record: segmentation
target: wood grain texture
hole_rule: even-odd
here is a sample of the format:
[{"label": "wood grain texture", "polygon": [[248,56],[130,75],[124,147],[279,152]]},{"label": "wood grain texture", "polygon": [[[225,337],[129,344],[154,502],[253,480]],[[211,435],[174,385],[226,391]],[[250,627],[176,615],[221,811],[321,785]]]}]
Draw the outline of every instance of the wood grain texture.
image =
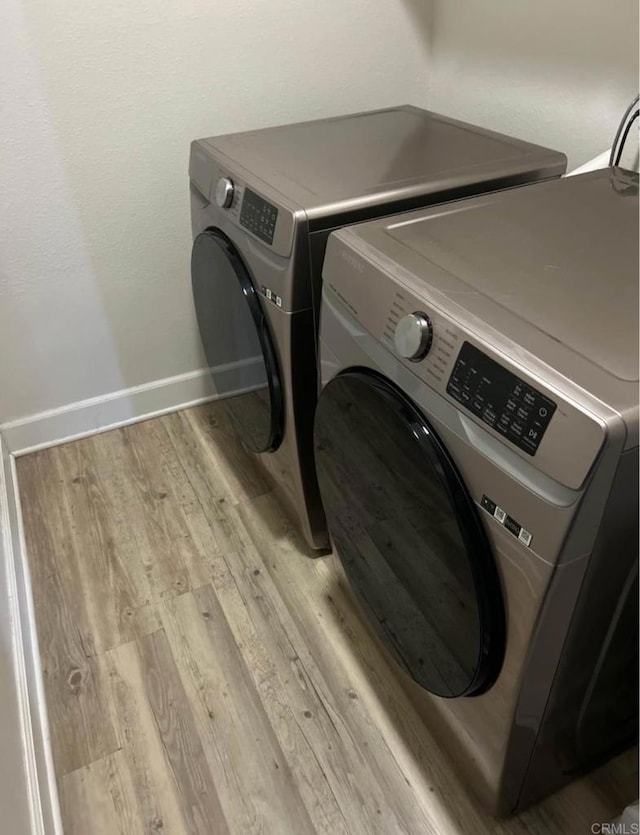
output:
[{"label": "wood grain texture", "polygon": [[[349,831],[367,833],[429,831],[429,821],[407,790],[406,782],[396,768],[386,768],[382,774],[377,768],[375,750],[380,749],[385,757],[385,745],[365,717],[366,730],[350,720],[358,697],[346,675],[330,684],[325,680],[315,657],[283,602],[254,543],[246,536],[244,547],[235,551],[235,557],[230,563],[230,571],[254,629],[249,633],[237,606],[233,610],[229,599],[234,595],[228,584],[217,588],[223,606],[229,608],[229,621],[238,631],[238,643],[251,660],[251,668],[258,687],[267,697],[267,705],[274,698],[292,708],[293,719],[319,766]],[[260,499],[260,507],[269,511],[262,517],[274,521],[284,516],[272,496]],[[264,529],[258,524],[258,541],[263,554],[268,553]],[[287,561],[289,552],[276,537],[273,548]],[[392,782],[392,791],[388,791],[387,782]],[[338,709],[339,702],[345,710]]]},{"label": "wood grain texture", "polygon": [[87,439],[77,443],[59,447],[52,451],[52,458],[61,477],[59,485],[70,522],[77,558],[76,568],[81,589],[81,598],[89,620],[89,638],[97,654],[158,628],[157,616],[152,602],[150,585],[142,562],[139,558],[139,543],[131,515],[118,501],[113,479],[105,468],[98,452],[103,447],[94,439]]},{"label": "wood grain texture", "polygon": [[104,634],[96,634],[88,608],[79,567],[82,557],[77,548],[62,475],[57,466],[57,457],[51,452],[35,454],[20,461],[20,486],[27,546],[29,557],[52,741],[57,773],[63,775],[117,750],[119,743],[106,696],[104,671],[95,650]]},{"label": "wood grain texture", "polygon": [[86,833],[110,833],[110,835],[131,835],[145,832],[143,820],[139,814],[135,794],[135,785],[127,778],[126,754],[120,750],[62,777],[59,781],[61,806],[65,835],[86,835]]},{"label": "wood grain texture", "polygon": [[66,833],[70,835],[155,835],[227,835],[312,835],[430,835],[575,835],[590,831],[592,822],[611,820],[637,793],[636,754],[631,751],[518,817],[503,822],[490,819],[469,794],[442,749],[420,719],[360,611],[333,557],[314,561],[269,488],[269,481],[235,440],[223,404],[212,404],[21,458],[18,467],[56,767]]},{"label": "wood grain texture", "polygon": [[177,467],[170,438],[161,422],[149,421],[137,425],[134,430],[126,428],[116,434],[107,432],[97,454],[103,470],[109,467],[113,498],[123,516],[137,520],[135,531],[140,559],[156,598],[181,594],[208,581],[209,571],[206,558],[191,524],[191,492],[182,467]]},{"label": "wood grain texture", "polygon": [[166,758],[175,777],[181,800],[181,805],[189,831],[197,835],[208,835],[213,831],[222,835],[228,832],[227,824],[203,749],[174,659],[163,630],[141,639],[138,643],[142,667],[146,698],[151,707],[163,746]]},{"label": "wood grain texture", "polygon": [[207,449],[217,471],[221,472],[228,486],[230,496],[233,501],[241,501],[247,498],[255,498],[270,491],[269,478],[255,465],[255,461],[248,456],[232,427],[231,420],[224,403],[220,402],[214,407],[202,407],[182,413],[183,419],[186,419],[188,433],[195,438],[199,450]]},{"label": "wood grain texture", "polygon": [[[109,672],[109,692],[119,724],[122,748],[119,767],[123,774],[123,779],[133,790],[137,805],[137,817],[145,833],[161,832],[165,835],[180,835],[187,830],[187,817],[183,814],[179,787],[175,780],[152,705],[146,695],[146,683],[143,663],[136,643],[132,642],[107,652],[107,665]],[[70,807],[69,819],[74,820],[75,808],[70,802],[65,805]],[[63,795],[68,789],[63,782]]]},{"label": "wood grain texture", "polygon": [[187,674],[185,683],[208,757],[225,805],[233,831],[256,835],[263,832],[294,831],[307,835],[315,831],[298,791],[295,778],[276,737],[261,700],[242,658],[212,586],[209,585],[166,605],[165,623],[174,654]]}]

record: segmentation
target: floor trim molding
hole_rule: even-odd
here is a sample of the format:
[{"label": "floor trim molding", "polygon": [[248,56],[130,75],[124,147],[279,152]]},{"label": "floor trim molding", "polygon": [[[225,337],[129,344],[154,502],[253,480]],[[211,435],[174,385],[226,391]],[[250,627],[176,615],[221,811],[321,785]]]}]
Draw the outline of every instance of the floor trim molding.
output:
[{"label": "floor trim molding", "polygon": [[[0,434],[0,564],[6,579],[0,609],[7,609],[7,626],[11,639],[11,667],[9,676],[2,676],[2,687],[14,685],[22,761],[22,775],[16,762],[13,773],[18,784],[13,789],[23,797],[12,796],[10,803],[3,806],[14,811],[20,803],[27,805],[30,827],[23,835],[63,835],[58,796],[52,756],[41,665],[37,637],[30,577],[24,539],[15,460],[6,447]],[[10,701],[11,697],[7,690],[6,699]],[[11,828],[17,835],[19,830]]]},{"label": "floor trim molding", "polygon": [[127,425],[223,397],[231,396],[253,390],[260,386],[263,373],[262,357],[256,357],[207,369],[201,369],[70,404],[66,406],[17,419],[0,425],[0,432],[11,454],[18,456]]}]

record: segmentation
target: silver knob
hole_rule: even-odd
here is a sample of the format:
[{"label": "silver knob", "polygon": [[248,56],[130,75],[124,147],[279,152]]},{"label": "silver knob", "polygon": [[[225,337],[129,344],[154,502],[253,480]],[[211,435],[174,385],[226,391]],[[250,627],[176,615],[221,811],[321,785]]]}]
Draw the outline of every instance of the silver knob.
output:
[{"label": "silver knob", "polygon": [[414,361],[420,361],[428,352],[432,344],[433,331],[431,323],[427,315],[421,312],[414,312],[403,317],[397,324],[394,335],[394,342],[397,353],[402,357]]},{"label": "silver knob", "polygon": [[227,208],[231,206],[234,194],[234,183],[229,177],[221,177],[218,181],[216,187],[215,199],[217,204],[220,208]]}]

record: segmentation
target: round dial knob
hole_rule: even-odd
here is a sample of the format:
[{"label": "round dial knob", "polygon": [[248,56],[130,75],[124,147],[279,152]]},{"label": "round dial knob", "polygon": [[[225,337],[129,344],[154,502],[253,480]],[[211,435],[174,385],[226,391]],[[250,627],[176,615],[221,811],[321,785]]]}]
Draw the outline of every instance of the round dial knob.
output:
[{"label": "round dial knob", "polygon": [[414,312],[403,317],[397,324],[394,335],[394,342],[397,353],[402,357],[415,361],[421,360],[428,352],[432,344],[433,331],[431,323],[427,315],[421,312]]},{"label": "round dial knob", "polygon": [[222,208],[227,208],[231,206],[234,194],[234,183],[229,177],[222,177],[217,181],[215,197],[217,205]]}]

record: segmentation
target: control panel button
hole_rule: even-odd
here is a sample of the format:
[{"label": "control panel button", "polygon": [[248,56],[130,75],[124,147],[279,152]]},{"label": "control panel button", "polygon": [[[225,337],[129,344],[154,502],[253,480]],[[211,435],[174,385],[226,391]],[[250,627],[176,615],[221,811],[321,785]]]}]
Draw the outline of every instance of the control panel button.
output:
[{"label": "control panel button", "polygon": [[528,454],[534,456],[556,409],[556,403],[520,379],[469,343],[464,342],[447,385],[447,393],[453,398],[512,443]]},{"label": "control panel button", "polygon": [[215,196],[216,204],[221,208],[229,208],[233,202],[234,190],[234,183],[229,177],[222,177],[217,181]]},{"label": "control panel button", "polygon": [[414,361],[418,361],[425,357],[431,347],[433,336],[432,324],[428,316],[421,312],[414,312],[401,318],[396,326],[394,334],[394,345],[399,356]]},{"label": "control panel button", "polygon": [[268,244],[272,244],[278,215],[278,209],[258,195],[246,188],[240,215],[240,224]]}]

